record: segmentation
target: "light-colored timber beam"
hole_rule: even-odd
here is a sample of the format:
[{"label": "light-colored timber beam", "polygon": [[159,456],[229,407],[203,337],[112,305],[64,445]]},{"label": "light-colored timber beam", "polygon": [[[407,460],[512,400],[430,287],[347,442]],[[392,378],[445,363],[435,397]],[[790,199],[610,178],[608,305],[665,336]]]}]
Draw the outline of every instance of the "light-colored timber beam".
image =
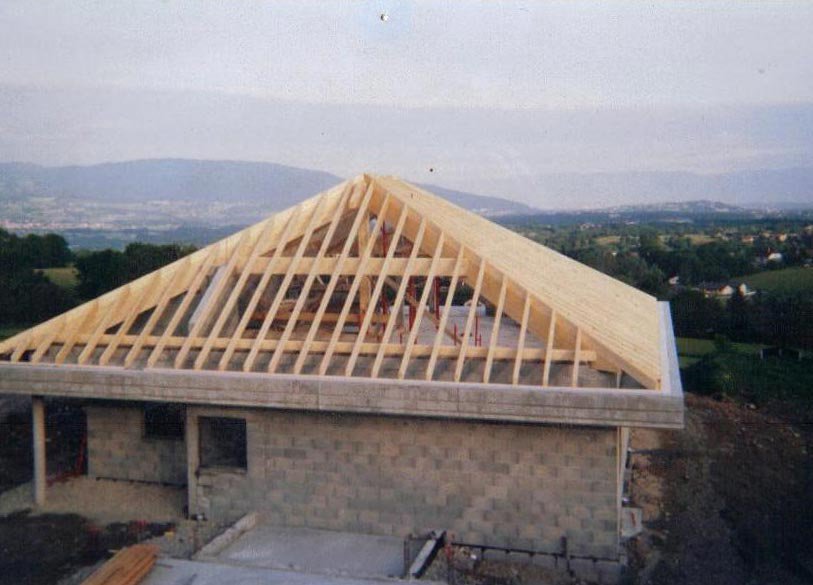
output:
[{"label": "light-colored timber beam", "polygon": [[499,335],[499,330],[503,311],[507,288],[508,280],[504,274],[497,304],[495,310],[495,314],[491,333],[488,348],[489,349],[486,364],[484,370],[484,375],[483,382],[488,383],[490,378],[491,370],[494,357],[493,352],[498,343]]},{"label": "light-colored timber beam", "polygon": [[[318,274],[315,270],[316,263],[307,276],[295,305],[289,317],[280,340],[280,344],[275,349],[268,366],[268,373],[275,373],[283,354],[285,345],[290,338],[303,308],[308,299],[312,285]],[[358,185],[348,184],[347,188],[342,195],[339,205],[317,252],[317,259],[323,257],[331,242],[342,217],[349,203],[354,188],[358,190]]]},{"label": "light-colored timber beam", "polygon": [[[364,315],[354,348],[351,354],[345,369],[345,376],[352,376],[353,372],[360,349],[360,344],[365,341],[367,332],[368,331],[372,316],[375,311],[386,280],[382,277],[377,278],[375,286],[369,299],[368,309],[366,312],[362,311]],[[382,268],[382,272],[386,272],[389,264],[392,260],[400,241],[401,235],[408,212],[408,208],[404,204],[394,231],[391,235],[391,239],[387,250],[384,264]]]},{"label": "light-colored timber beam", "polygon": [[[354,277],[341,311],[339,319],[331,337],[331,339],[319,367],[319,374],[324,376],[327,371],[334,351],[333,348],[342,332],[348,315],[362,281],[363,277],[363,270]],[[362,256],[361,268],[364,268],[369,260],[373,249],[376,244],[378,234],[386,229],[386,222],[384,218],[391,202],[390,198],[386,197],[380,212],[377,216],[374,232],[368,241]]]},{"label": "light-colored timber beam", "polygon": [[437,326],[438,327],[429,361],[426,370],[425,379],[428,381],[432,380],[445,331],[453,300],[456,290],[463,262],[464,252],[462,245],[459,249],[454,269],[452,275],[440,320]]},{"label": "light-colored timber beam", "polygon": [[407,265],[397,290],[396,297],[382,336],[381,344],[372,368],[371,377],[375,378],[378,377],[384,356],[384,348],[389,342],[399,316],[403,314],[403,306],[406,293],[412,273],[412,269],[417,258],[425,231],[426,225],[426,219],[424,218],[419,229],[409,257]]},{"label": "light-colored timber beam", "polygon": [[486,264],[485,259],[481,259],[477,275],[470,307],[465,325],[458,358],[455,369],[454,381],[460,381],[469,344],[469,338],[474,321],[480,296],[481,288],[485,271]]},{"label": "light-colored timber beam", "polygon": [[444,237],[442,233],[437,241],[432,265],[423,288],[421,296],[414,320],[408,338],[398,373],[398,378],[403,379],[406,373],[411,355],[419,332],[422,319],[427,312],[427,304],[432,288],[431,284],[434,277],[438,262],[443,250],[443,245]]},{"label": "light-colored timber beam", "polygon": [[522,357],[528,326],[528,322],[530,311],[530,294],[526,294],[525,304],[523,310],[517,347],[517,355],[514,366],[512,378],[512,382],[514,385],[518,384],[521,366],[522,364]]},{"label": "light-colored timber beam", "polygon": [[546,348],[543,369],[542,386],[546,388],[549,384],[549,378],[552,358],[551,357],[554,351],[556,331],[556,324],[557,316],[555,311],[552,311],[550,316],[548,334],[545,340],[545,346]]},{"label": "light-colored timber beam", "polygon": [[[284,277],[280,285],[275,294],[274,299],[264,320],[261,326],[254,346],[250,351],[243,365],[243,371],[247,372],[251,371],[259,349],[257,344],[260,340],[265,339],[282,302],[285,298],[288,289],[295,275],[293,271],[289,271]],[[328,197],[322,197],[318,201],[316,206],[312,212],[306,228],[305,233],[298,246],[294,258],[293,265],[296,266],[298,262],[303,256],[308,243],[316,226],[316,218],[320,216],[320,211],[325,208],[328,201]]]},{"label": "light-colored timber beam", "polygon": [[[339,257],[339,262],[336,269],[332,272],[316,313],[306,336],[305,341],[294,365],[294,373],[300,373],[309,352],[310,347],[318,331],[340,276],[338,267],[350,254],[362,221],[366,221],[368,217],[367,213],[374,189],[372,182],[368,182],[354,220],[348,233]],[[337,324],[342,315],[338,315],[336,320]]]}]

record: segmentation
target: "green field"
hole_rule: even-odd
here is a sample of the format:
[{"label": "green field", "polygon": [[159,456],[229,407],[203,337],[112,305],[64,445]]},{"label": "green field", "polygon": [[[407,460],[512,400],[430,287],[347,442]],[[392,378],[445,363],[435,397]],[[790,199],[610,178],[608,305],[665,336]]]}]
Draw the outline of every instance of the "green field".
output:
[{"label": "green field", "polygon": [[745,282],[749,288],[775,293],[794,293],[806,291],[813,292],[813,268],[792,267],[784,269],[767,271],[752,275],[732,279],[732,282]]},{"label": "green field", "polygon": [[44,268],[37,271],[44,275],[55,284],[61,287],[69,289],[74,289],[78,283],[78,271],[73,267],[60,267],[56,268]]},{"label": "green field", "polygon": [[[685,338],[677,337],[676,342],[681,368],[685,368],[690,366],[699,361],[702,357],[715,351],[715,344],[713,340],[693,338]],[[731,346],[738,353],[744,355],[755,355],[763,345],[758,344],[732,343]]]}]

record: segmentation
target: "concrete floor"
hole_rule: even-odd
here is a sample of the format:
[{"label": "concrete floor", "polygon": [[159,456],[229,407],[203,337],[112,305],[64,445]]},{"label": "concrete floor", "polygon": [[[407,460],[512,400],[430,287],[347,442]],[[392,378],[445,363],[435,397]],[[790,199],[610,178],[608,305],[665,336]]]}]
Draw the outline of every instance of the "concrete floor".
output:
[{"label": "concrete floor", "polygon": [[201,562],[161,558],[141,585],[393,585],[393,580],[330,576],[254,567],[237,566],[208,562]]},{"label": "concrete floor", "polygon": [[368,535],[303,528],[260,525],[241,536],[218,554],[216,560],[225,564],[288,570],[316,574],[376,578],[401,577],[404,573],[404,542],[401,538]]}]

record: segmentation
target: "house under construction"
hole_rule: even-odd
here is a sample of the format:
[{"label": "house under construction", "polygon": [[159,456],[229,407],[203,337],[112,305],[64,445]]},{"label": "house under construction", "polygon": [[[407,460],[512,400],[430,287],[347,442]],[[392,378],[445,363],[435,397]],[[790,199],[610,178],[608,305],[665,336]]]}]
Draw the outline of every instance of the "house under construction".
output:
[{"label": "house under construction", "polygon": [[566,554],[593,564],[618,562],[625,460],[630,427],[681,428],[684,408],[668,305],[397,178],[361,175],[100,297],[0,343],[0,391],[34,396],[35,499],[46,499],[43,397],[81,399],[87,416],[89,476],[187,485],[189,513],[222,522],[258,510],[268,523],[400,536],[441,528],[452,532],[457,542],[546,555]]}]

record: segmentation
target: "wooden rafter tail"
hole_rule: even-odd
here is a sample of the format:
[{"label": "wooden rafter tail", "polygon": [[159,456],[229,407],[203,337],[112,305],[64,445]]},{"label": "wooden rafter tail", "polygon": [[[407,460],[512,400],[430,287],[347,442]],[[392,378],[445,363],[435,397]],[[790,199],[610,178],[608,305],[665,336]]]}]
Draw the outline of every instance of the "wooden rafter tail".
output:
[{"label": "wooden rafter tail", "polygon": [[524,347],[528,326],[528,322],[530,310],[530,294],[526,293],[525,301],[523,309],[519,335],[517,346],[517,355],[515,361],[512,378],[512,384],[517,385],[519,381],[520,371],[523,359],[522,358]]},{"label": "wooden rafter tail", "polygon": [[438,238],[435,250],[433,256],[433,261],[423,289],[413,324],[406,345],[399,369],[398,374],[398,379],[403,379],[406,373],[410,358],[420,327],[423,316],[426,311],[426,307],[429,297],[432,288],[430,284],[434,277],[439,259],[443,252],[444,234],[441,232]]},{"label": "wooden rafter tail", "polygon": [[[335,350],[335,345],[344,327],[348,315],[361,283],[363,270],[355,275],[335,328],[332,334],[330,342],[327,347],[320,364],[319,371],[319,375],[325,375],[329,366],[332,357]],[[387,194],[380,212],[377,217],[374,233],[371,236],[363,252],[361,264],[362,269],[369,260],[373,249],[377,241],[377,236],[380,230],[385,229],[386,223],[384,220],[392,198]]]},{"label": "wooden rafter tail", "polygon": [[[279,343],[273,352],[268,368],[269,373],[275,373],[283,354],[287,343],[295,328],[301,312],[307,301],[313,284],[318,274],[318,263],[314,263],[306,278],[299,296],[285,327]],[[338,226],[349,205],[352,195],[359,187],[358,182],[352,184],[348,183],[347,187],[342,194],[337,211],[333,216],[315,258],[321,259],[329,248]]]},{"label": "wooden rafter tail", "polygon": [[433,347],[427,367],[425,377],[426,381],[431,381],[433,377],[436,364],[440,349],[441,343],[445,335],[445,331],[453,300],[455,294],[464,260],[464,247],[460,246],[447,293],[442,314],[438,326],[434,342]]},{"label": "wooden rafter tail", "polygon": [[298,206],[288,217],[274,246],[274,252],[259,281],[230,341],[225,349],[218,365],[220,371],[225,370],[234,353],[238,340],[242,339],[244,333],[274,273],[274,267],[282,256],[284,249],[288,244],[292,237],[293,230],[298,218],[302,211],[302,206]]},{"label": "wooden rafter tail", "polygon": [[[345,369],[345,376],[352,376],[353,371],[357,360],[361,344],[365,340],[368,329],[373,315],[384,286],[388,267],[396,251],[407,216],[409,211],[407,205],[402,205],[401,212],[390,242],[386,255],[381,274],[378,277],[373,291],[369,300],[368,311],[363,311],[364,317],[357,338]],[[381,225],[385,229],[385,223]]]},{"label": "wooden rafter tail", "polygon": [[483,383],[489,383],[494,356],[494,352],[498,343],[499,335],[499,330],[505,301],[507,290],[508,278],[503,274],[497,305],[495,309],[495,314],[491,333],[489,343],[488,353],[484,370]]},{"label": "wooden rafter tail", "polygon": [[474,321],[485,271],[486,262],[483,257],[480,261],[473,294],[470,307],[465,325],[458,358],[455,369],[454,380],[459,383],[461,377],[469,343],[469,338]]},{"label": "wooden rafter tail", "polygon": [[[295,271],[289,270],[276,292],[271,306],[264,319],[254,343],[243,365],[243,371],[250,372],[260,349],[258,341],[265,339],[272,324],[294,276]],[[305,231],[296,250],[292,266],[295,266],[302,257],[305,251],[316,226],[321,210],[330,199],[324,195],[317,202],[310,214]]]},{"label": "wooden rafter tail", "polygon": [[371,377],[378,378],[384,355],[384,348],[389,342],[399,316],[403,314],[403,308],[407,289],[414,265],[420,250],[427,224],[426,218],[422,218],[417,235],[414,241],[406,267],[397,290],[393,306],[388,318],[379,349],[376,355],[371,373]]},{"label": "wooden rafter tail", "polygon": [[555,310],[551,310],[551,312],[548,333],[545,342],[545,352],[543,369],[542,384],[543,387],[547,387],[549,384],[550,371],[555,344],[556,324],[557,315]]},{"label": "wooden rafter tail", "polygon": [[582,342],[582,337],[581,328],[578,328],[577,331],[574,352],[574,359],[572,368],[571,383],[571,387],[576,387],[578,384],[578,379],[580,362],[581,356],[580,357]]},{"label": "wooden rafter tail", "polygon": [[294,364],[294,373],[299,374],[303,367],[328,306],[338,281],[343,262],[349,257],[354,241],[362,223],[367,220],[367,213],[374,189],[374,183],[368,180],[363,198],[357,210],[352,224],[346,238],[337,263],[331,275],[319,306],[307,334],[301,350]]}]

